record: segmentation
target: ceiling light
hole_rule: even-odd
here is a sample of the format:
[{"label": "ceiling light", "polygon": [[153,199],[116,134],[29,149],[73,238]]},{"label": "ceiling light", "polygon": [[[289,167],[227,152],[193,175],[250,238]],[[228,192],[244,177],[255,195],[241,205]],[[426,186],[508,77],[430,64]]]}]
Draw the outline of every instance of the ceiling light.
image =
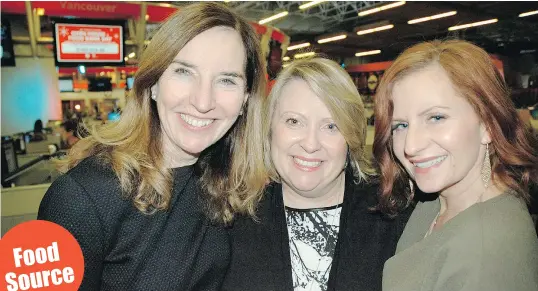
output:
[{"label": "ceiling light", "polygon": [[285,56],[283,59],[283,61],[289,61],[290,59],[290,57],[289,56]]},{"label": "ceiling light", "polygon": [[334,41],[341,40],[347,38],[347,35],[345,34],[341,34],[343,35],[339,35],[327,38],[324,38],[317,41],[320,44]]},{"label": "ceiling light", "polygon": [[166,3],[159,3],[158,5],[162,7],[170,7],[173,5]]},{"label": "ceiling light", "polygon": [[146,14],[145,18],[146,22],[150,17],[148,14]]},{"label": "ceiling light", "polygon": [[521,49],[520,54],[530,53],[533,53],[537,51],[534,49],[530,49],[528,50],[522,50]]},{"label": "ceiling light", "polygon": [[128,61],[129,58],[128,57],[124,57],[124,61]]},{"label": "ceiling light", "polygon": [[300,5],[299,8],[301,10],[309,8],[313,6],[317,5],[322,2],[326,2],[323,0],[319,0],[317,1],[313,1]]},{"label": "ceiling light", "polygon": [[286,11],[279,13],[270,17],[263,19],[259,21],[259,24],[264,24],[277,19],[284,17],[288,15],[288,12]]},{"label": "ceiling light", "polygon": [[381,50],[371,50],[373,51],[369,51],[359,52],[354,55],[357,57],[358,57],[370,55],[380,54],[381,52]]},{"label": "ceiling light", "polygon": [[306,52],[308,53],[303,53],[297,54],[293,57],[296,59],[303,58],[311,56],[314,56],[315,54],[315,52]]},{"label": "ceiling light", "polygon": [[357,31],[358,36],[359,35],[362,35],[367,34],[384,30],[392,29],[395,26],[391,24],[388,25],[386,25],[374,28]]},{"label": "ceiling light", "polygon": [[524,17],[533,15],[538,14],[538,10],[533,10],[535,11],[531,11],[519,14],[519,17]]},{"label": "ceiling light", "polygon": [[41,16],[45,15],[45,9],[43,8],[38,8],[36,9],[37,15]]},{"label": "ceiling light", "polygon": [[403,1],[398,1],[400,2],[396,2],[386,5],[371,9],[364,11],[359,12],[358,15],[359,16],[363,16],[379,12],[385,10],[401,6],[405,4],[407,2]]},{"label": "ceiling light", "polygon": [[310,43],[308,42],[304,43],[288,46],[287,50],[293,50],[302,48],[310,46]]},{"label": "ceiling light", "polygon": [[488,20],[477,22],[466,24],[455,26],[449,27],[448,30],[451,31],[462,29],[479,26],[489,24],[498,22],[498,19],[491,19],[489,20]]},{"label": "ceiling light", "polygon": [[443,13],[430,16],[426,17],[419,18],[411,20],[408,21],[408,24],[414,24],[424,22],[441,18],[456,15],[457,13],[457,11],[452,11],[444,13]]},{"label": "ceiling light", "polygon": [[135,52],[131,52],[128,56],[130,58],[136,57],[134,56],[136,55]]}]

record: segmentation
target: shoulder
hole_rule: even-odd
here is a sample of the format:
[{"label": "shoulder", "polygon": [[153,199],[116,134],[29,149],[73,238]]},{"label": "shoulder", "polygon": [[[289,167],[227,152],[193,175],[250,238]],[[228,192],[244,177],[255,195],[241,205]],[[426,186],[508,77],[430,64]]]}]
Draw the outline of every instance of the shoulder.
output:
[{"label": "shoulder", "polygon": [[41,203],[40,209],[40,213],[49,210],[58,211],[66,215],[76,215],[91,212],[100,217],[107,217],[111,213],[124,206],[125,202],[122,198],[120,183],[112,169],[102,160],[96,157],[89,157],[67,172],[56,179],[49,188]]},{"label": "shoulder", "polygon": [[504,194],[500,197],[496,197],[489,203],[485,203],[478,214],[480,218],[479,222],[482,230],[484,249],[494,253],[501,250],[506,254],[514,255],[518,253],[522,254],[531,251],[538,255],[538,239],[532,219],[524,202],[518,198],[508,194]]}]

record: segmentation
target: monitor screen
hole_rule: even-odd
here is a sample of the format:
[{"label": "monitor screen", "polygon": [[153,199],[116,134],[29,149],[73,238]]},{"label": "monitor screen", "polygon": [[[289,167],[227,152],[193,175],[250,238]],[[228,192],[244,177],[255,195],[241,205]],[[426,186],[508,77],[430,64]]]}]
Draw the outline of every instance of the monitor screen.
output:
[{"label": "monitor screen", "polygon": [[112,87],[111,78],[103,77],[98,77],[94,78],[88,78],[88,92],[93,92],[112,91]]},{"label": "monitor screen", "polygon": [[60,79],[59,82],[59,88],[60,92],[72,92],[74,91],[74,87],[73,80],[71,79]]},{"label": "monitor screen", "polygon": [[128,90],[131,90],[133,87],[134,81],[134,77],[128,77],[126,81],[126,85]]},{"label": "monitor screen", "polygon": [[75,24],[73,20],[54,20],[54,45],[55,61],[58,66],[77,66],[82,64],[87,66],[108,65],[115,65],[124,64],[124,25],[120,22],[99,22],[87,20],[77,20]]}]

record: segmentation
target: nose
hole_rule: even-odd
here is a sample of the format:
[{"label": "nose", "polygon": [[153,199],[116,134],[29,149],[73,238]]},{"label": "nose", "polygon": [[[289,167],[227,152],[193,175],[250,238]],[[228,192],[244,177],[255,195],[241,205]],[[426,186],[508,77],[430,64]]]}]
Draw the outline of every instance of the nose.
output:
[{"label": "nose", "polygon": [[427,147],[429,139],[427,131],[416,126],[408,126],[406,137],[404,150],[406,155],[410,156],[414,156],[418,155],[421,151]]},{"label": "nose", "polygon": [[308,153],[313,153],[317,151],[321,148],[321,144],[319,138],[319,133],[317,129],[313,126],[309,127],[311,128],[306,128],[306,131],[300,143],[301,147]]},{"label": "nose", "polygon": [[206,113],[216,108],[216,103],[213,92],[212,83],[208,80],[203,80],[199,82],[194,90],[193,94],[190,95],[190,102],[192,106],[196,108],[197,111],[201,113]]}]

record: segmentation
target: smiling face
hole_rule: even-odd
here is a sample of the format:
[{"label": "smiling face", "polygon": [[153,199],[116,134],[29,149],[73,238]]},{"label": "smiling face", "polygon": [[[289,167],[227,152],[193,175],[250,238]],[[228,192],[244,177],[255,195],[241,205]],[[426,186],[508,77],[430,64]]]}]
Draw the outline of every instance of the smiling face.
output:
[{"label": "smiling face", "polygon": [[455,91],[447,74],[439,65],[432,65],[407,76],[395,83],[392,92],[392,97],[394,106],[392,128],[394,154],[417,184],[420,189],[426,193],[439,192],[449,189],[467,189],[473,184],[480,180],[480,172],[485,152],[485,144],[490,142],[490,138],[471,105]]},{"label": "smiling face", "polygon": [[272,119],[271,132],[271,157],[276,170],[282,179],[284,192],[289,189],[288,193],[299,200],[314,198],[318,200],[330,201],[330,195],[343,195],[340,191],[343,184],[347,149],[347,145],[343,136],[339,131],[328,109],[318,96],[313,92],[305,81],[298,79],[290,80],[283,88]]},{"label": "smiling face", "polygon": [[193,160],[205,149],[215,143],[229,130],[236,120],[243,104],[247,101],[245,71],[246,54],[242,40],[238,32],[228,27],[214,27],[198,35],[186,44],[180,51],[152,89],[152,94],[156,95],[157,107],[163,133],[163,141],[165,156],[172,157],[177,160]]}]

